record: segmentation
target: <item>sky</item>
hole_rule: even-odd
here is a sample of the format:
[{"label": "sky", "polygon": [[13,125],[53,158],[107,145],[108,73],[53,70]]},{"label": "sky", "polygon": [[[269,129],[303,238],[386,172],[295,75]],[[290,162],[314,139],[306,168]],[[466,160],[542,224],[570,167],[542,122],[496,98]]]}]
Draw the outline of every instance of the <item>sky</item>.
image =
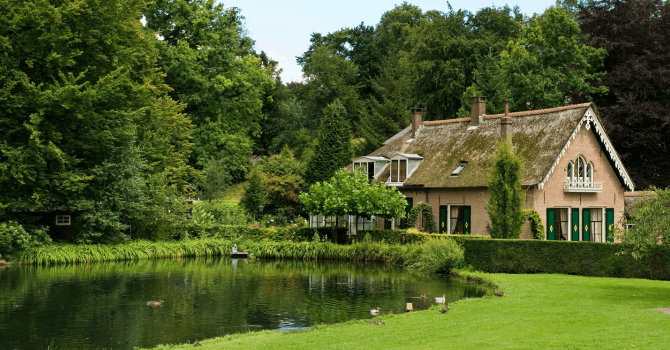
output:
[{"label": "sky", "polygon": [[[286,82],[302,80],[301,68],[296,62],[295,58],[302,55],[309,47],[312,32],[326,34],[348,27],[355,27],[362,22],[368,25],[376,25],[380,21],[382,14],[394,8],[400,1],[342,0],[334,1],[312,0],[227,0],[222,2],[225,7],[238,7],[245,18],[245,24],[249,36],[256,41],[255,48],[257,52],[264,51],[273,59],[278,62],[282,72],[282,80]],[[556,0],[519,0],[515,3],[495,3],[489,0],[453,0],[449,2],[455,10],[464,9],[473,12],[488,6],[503,6],[507,4],[512,7],[518,5],[524,14],[542,13],[545,9],[554,4]],[[447,1],[416,0],[418,1],[407,1],[425,11],[431,10],[448,11]]]}]

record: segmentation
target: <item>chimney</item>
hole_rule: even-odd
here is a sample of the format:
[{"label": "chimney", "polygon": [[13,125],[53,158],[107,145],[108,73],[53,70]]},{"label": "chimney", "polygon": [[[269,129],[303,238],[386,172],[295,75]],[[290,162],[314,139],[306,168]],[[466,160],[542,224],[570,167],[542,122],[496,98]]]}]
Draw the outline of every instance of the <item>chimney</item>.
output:
[{"label": "chimney", "polygon": [[414,139],[419,129],[422,124],[422,108],[412,108],[411,132],[410,137]]},{"label": "chimney", "polygon": [[471,97],[471,125],[476,126],[480,123],[480,117],[486,113],[486,96],[478,96],[476,97]]},{"label": "chimney", "polygon": [[504,117],[501,118],[501,138],[511,144],[512,121],[512,118],[508,116],[509,112],[508,100],[505,100],[505,113]]}]

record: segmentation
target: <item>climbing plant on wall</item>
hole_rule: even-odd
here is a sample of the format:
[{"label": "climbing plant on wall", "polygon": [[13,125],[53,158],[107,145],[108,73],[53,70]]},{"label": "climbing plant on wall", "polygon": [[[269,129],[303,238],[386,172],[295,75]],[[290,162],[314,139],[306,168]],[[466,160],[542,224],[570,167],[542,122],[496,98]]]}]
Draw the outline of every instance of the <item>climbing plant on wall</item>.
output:
[{"label": "climbing plant on wall", "polygon": [[543,240],[545,237],[545,229],[541,218],[537,212],[531,208],[522,210],[522,215],[528,219],[531,223],[531,231],[533,239],[539,240]]},{"label": "climbing plant on wall", "polygon": [[425,214],[426,220],[426,225],[429,233],[437,233],[436,224],[433,215],[431,206],[425,203],[421,202],[414,206],[410,212],[407,223],[407,227],[414,227],[417,219],[420,214]]}]

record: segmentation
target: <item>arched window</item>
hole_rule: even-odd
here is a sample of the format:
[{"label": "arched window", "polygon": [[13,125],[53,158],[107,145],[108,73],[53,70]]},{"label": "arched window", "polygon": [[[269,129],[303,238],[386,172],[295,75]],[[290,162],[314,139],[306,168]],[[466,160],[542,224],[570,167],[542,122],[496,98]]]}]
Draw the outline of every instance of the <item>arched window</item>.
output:
[{"label": "arched window", "polygon": [[586,170],[585,168],[586,166],[584,158],[580,156],[577,160],[577,181],[581,182],[585,182],[585,176]]},{"label": "arched window", "polygon": [[568,182],[573,182],[574,180],[574,166],[573,162],[569,162],[567,169],[567,177],[566,177]]},{"label": "arched window", "polygon": [[587,165],[586,174],[586,182],[590,183],[593,182],[593,167],[592,163],[590,163]]}]

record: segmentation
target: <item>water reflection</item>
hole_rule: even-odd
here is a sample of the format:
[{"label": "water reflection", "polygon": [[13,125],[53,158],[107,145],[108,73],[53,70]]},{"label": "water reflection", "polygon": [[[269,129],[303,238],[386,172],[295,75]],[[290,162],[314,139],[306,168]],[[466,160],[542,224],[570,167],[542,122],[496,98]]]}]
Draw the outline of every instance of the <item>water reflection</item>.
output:
[{"label": "water reflection", "polygon": [[[368,318],[370,309],[380,307],[383,314],[404,312],[407,302],[413,302],[415,311],[429,307],[436,297],[446,294],[449,301],[485,294],[484,288],[458,280],[450,280],[442,277],[411,274],[399,267],[376,264],[332,262],[233,260],[224,258],[188,259],[106,263],[49,267],[18,266],[0,271],[0,349],[44,349],[51,342],[60,349],[131,349],[135,346],[150,347],[163,343],[183,343],[225,334],[269,329],[288,330],[303,329],[314,324],[343,322],[351,319]],[[146,306],[149,300],[163,300],[162,307]],[[419,297],[423,292],[429,297],[424,301]]]}]

